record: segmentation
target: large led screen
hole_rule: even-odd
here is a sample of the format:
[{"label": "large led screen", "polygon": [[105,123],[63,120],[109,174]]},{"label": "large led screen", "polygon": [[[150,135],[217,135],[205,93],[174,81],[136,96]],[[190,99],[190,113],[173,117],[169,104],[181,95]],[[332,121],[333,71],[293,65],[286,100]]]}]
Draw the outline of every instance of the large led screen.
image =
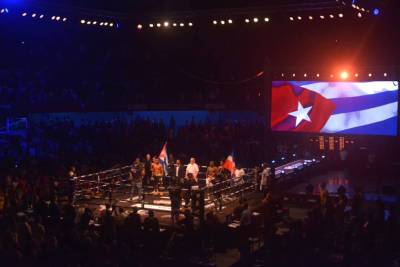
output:
[{"label": "large led screen", "polygon": [[272,85],[271,110],[271,130],[278,131],[324,133],[356,134],[365,135],[380,135],[393,136],[397,135],[398,109],[398,81],[347,82],[284,81],[275,81]]}]

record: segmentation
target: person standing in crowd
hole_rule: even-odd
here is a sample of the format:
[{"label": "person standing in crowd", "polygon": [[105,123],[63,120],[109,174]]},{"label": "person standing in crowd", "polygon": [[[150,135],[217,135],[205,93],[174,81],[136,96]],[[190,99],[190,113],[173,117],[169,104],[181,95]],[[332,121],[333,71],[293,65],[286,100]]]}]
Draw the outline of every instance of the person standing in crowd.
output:
[{"label": "person standing in crowd", "polygon": [[146,156],[144,164],[144,183],[147,187],[148,186],[151,184],[152,170],[152,165],[151,156],[150,154],[146,154]]},{"label": "person standing in crowd", "polygon": [[214,161],[210,161],[208,168],[207,166],[206,177],[206,183],[207,187],[212,186],[216,178],[218,169],[215,165]]},{"label": "person standing in crowd", "polygon": [[159,185],[164,175],[164,168],[159,159],[155,157],[154,161],[151,166],[152,174],[152,176],[154,180],[154,192],[157,193],[159,192]]},{"label": "person standing in crowd", "polygon": [[173,174],[172,172],[172,177],[178,178],[176,182],[180,184],[183,183],[183,180],[185,176],[185,167],[182,165],[181,160],[177,159],[175,164]]},{"label": "person standing in crowd", "polygon": [[143,182],[142,184],[144,173],[144,167],[139,158],[136,158],[136,159],[131,169],[129,179],[131,183],[131,187],[130,198],[132,201],[135,190],[138,195],[140,200],[142,199],[143,191]]},{"label": "person standing in crowd", "polygon": [[271,174],[271,168],[267,165],[269,164],[264,163],[263,168],[263,170],[261,174],[260,188],[260,192],[261,191],[265,192],[269,190],[268,186],[270,181],[269,182]]},{"label": "person standing in crowd", "polygon": [[185,207],[188,207],[191,197],[192,191],[192,187],[196,185],[197,183],[197,181],[194,177],[192,173],[189,173],[187,177],[185,178],[184,187],[185,191],[184,193]]},{"label": "person standing in crowd", "polygon": [[199,167],[195,161],[195,158],[192,157],[190,160],[190,163],[187,165],[186,170],[186,176],[187,178],[189,174],[192,174],[194,180],[197,182],[199,171]]}]

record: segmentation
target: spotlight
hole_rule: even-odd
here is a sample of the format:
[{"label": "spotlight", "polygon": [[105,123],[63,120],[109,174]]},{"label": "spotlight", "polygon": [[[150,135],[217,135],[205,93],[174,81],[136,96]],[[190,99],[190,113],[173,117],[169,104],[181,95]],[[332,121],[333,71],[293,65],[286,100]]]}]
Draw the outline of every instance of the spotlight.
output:
[{"label": "spotlight", "polygon": [[232,18],[231,20],[230,18],[228,21],[229,24],[232,24],[233,22]]},{"label": "spotlight", "polygon": [[267,17],[265,17],[264,20],[265,22],[269,22],[271,20]]},{"label": "spotlight", "polygon": [[310,19],[308,20],[313,20],[313,16],[310,15],[308,18]]},{"label": "spotlight", "polygon": [[159,23],[156,24],[157,27],[161,27],[161,24]]},{"label": "spotlight", "polygon": [[38,17],[41,19],[45,16],[42,14]]},{"label": "spotlight", "polygon": [[190,22],[189,21],[188,26],[192,27],[194,25],[192,24],[194,23]]},{"label": "spotlight", "polygon": [[325,159],[325,155],[322,155],[321,158],[324,159]]},{"label": "spotlight", "polygon": [[295,19],[293,17],[289,17],[289,20],[292,21]]},{"label": "spotlight", "polygon": [[322,19],[325,19],[325,16],[324,15],[320,15],[321,20]]},{"label": "spotlight", "polygon": [[281,160],[285,160],[284,156],[283,158],[282,156]]},{"label": "spotlight", "polygon": [[103,26],[104,24],[104,26],[108,26],[108,22],[104,22]]},{"label": "spotlight", "polygon": [[253,22],[256,23],[259,21],[257,17],[255,17],[254,19],[253,17]]},{"label": "spotlight", "polygon": [[302,17],[300,16],[297,17],[298,20],[302,20]]},{"label": "spotlight", "polygon": [[85,22],[86,21],[82,19],[80,22],[82,23],[80,24],[84,24]]},{"label": "spotlight", "polygon": [[283,78],[285,76],[283,72],[281,75]]},{"label": "spotlight", "polygon": [[86,23],[87,25],[91,25],[92,22],[91,21],[87,21]]},{"label": "spotlight", "polygon": [[27,14],[25,11],[23,14],[22,12],[22,16],[25,16],[23,17],[27,16]]},{"label": "spotlight", "polygon": [[369,72],[368,77],[372,77],[372,73],[370,73]]},{"label": "spotlight", "polygon": [[180,27],[184,27],[184,23],[180,23]]},{"label": "spotlight", "polygon": [[173,27],[176,27],[177,25],[177,23],[173,23]]},{"label": "spotlight", "polygon": [[[65,16],[63,19],[63,22],[66,22],[67,20],[67,18]],[[96,21],[96,23],[97,23],[97,22]]]},{"label": "spotlight", "polygon": [[224,19],[223,21],[222,19],[220,23],[222,24],[220,25],[222,25],[226,24],[225,23]]},{"label": "spotlight", "polygon": [[58,22],[60,20],[60,16],[57,16],[56,19]]},{"label": "spotlight", "polygon": [[99,25],[102,26],[104,25],[104,22],[100,22]]},{"label": "spotlight", "polygon": [[1,9],[0,12],[1,14],[5,12],[5,9]]},{"label": "spotlight", "polygon": [[380,14],[380,10],[378,8],[374,8],[373,11],[373,15],[378,16]]},{"label": "spotlight", "polygon": [[96,25],[97,23],[97,21],[93,21],[93,23],[91,24]]},{"label": "spotlight", "polygon": [[33,13],[32,16],[34,19],[36,17],[36,13]]},{"label": "spotlight", "polygon": [[387,73],[386,72],[382,75],[385,77],[387,77]]},{"label": "spotlight", "polygon": [[307,73],[304,73],[304,77],[307,77]]},{"label": "spotlight", "polygon": [[292,154],[293,157],[296,157],[296,154]]},{"label": "spotlight", "polygon": [[340,73],[340,77],[342,80],[346,80],[347,79],[349,75],[347,71],[343,71]]},{"label": "spotlight", "polygon": [[245,20],[246,23],[249,23],[250,21],[247,17]]},{"label": "spotlight", "polygon": [[[149,24],[149,27],[152,28],[154,27],[154,24]],[[138,25],[138,27],[139,27],[139,26]]]},{"label": "spotlight", "polygon": [[343,18],[343,14],[341,13],[339,13],[338,16],[339,18]]},{"label": "spotlight", "polygon": [[215,25],[218,23],[215,19],[213,22],[214,26]]},{"label": "spotlight", "polygon": [[272,160],[271,163],[274,164],[275,162],[275,160]]},{"label": "spotlight", "polygon": [[167,21],[165,22],[164,23],[164,27],[169,27],[169,22]]},{"label": "spotlight", "polygon": [[297,74],[293,73],[292,76],[295,77],[296,75]]},{"label": "spotlight", "polygon": [[357,77],[360,75],[357,73],[355,73],[354,76]]},{"label": "spotlight", "polygon": [[357,16],[358,18],[362,18],[362,16],[361,12],[358,12]]},{"label": "spotlight", "polygon": [[52,16],[51,19],[51,20],[55,20],[56,16]]},{"label": "spotlight", "polygon": [[335,17],[333,16],[335,15],[331,14],[328,16],[332,19]]},{"label": "spotlight", "polygon": [[114,23],[110,23],[109,26],[112,27],[114,26]]},{"label": "spotlight", "polygon": [[138,30],[140,30],[144,27],[140,24],[138,24],[137,27]]},{"label": "spotlight", "polygon": [[317,159],[313,158],[312,161],[315,162],[316,160]]},{"label": "spotlight", "polygon": [[320,77],[320,74],[318,73],[317,72],[316,77]]}]

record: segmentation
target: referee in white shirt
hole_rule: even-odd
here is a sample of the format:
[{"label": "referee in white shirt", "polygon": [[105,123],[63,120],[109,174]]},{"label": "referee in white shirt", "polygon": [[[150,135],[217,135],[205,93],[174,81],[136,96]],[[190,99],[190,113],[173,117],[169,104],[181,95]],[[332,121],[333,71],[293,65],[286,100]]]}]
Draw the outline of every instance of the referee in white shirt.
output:
[{"label": "referee in white shirt", "polygon": [[197,178],[199,171],[199,166],[196,164],[195,159],[196,158],[191,158],[189,163],[186,168],[186,172],[185,176],[187,179],[188,175],[188,174],[192,174],[194,179],[195,179],[197,183]]}]

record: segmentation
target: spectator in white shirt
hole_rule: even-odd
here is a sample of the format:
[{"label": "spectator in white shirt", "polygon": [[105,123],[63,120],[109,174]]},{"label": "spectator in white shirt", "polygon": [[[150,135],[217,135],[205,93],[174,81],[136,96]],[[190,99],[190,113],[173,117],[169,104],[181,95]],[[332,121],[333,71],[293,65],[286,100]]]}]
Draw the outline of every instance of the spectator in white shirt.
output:
[{"label": "spectator in white shirt", "polygon": [[192,174],[195,180],[197,181],[197,177],[199,172],[199,166],[196,164],[195,159],[196,158],[191,158],[189,163],[186,168],[186,175],[184,176],[188,177],[188,174]]}]

